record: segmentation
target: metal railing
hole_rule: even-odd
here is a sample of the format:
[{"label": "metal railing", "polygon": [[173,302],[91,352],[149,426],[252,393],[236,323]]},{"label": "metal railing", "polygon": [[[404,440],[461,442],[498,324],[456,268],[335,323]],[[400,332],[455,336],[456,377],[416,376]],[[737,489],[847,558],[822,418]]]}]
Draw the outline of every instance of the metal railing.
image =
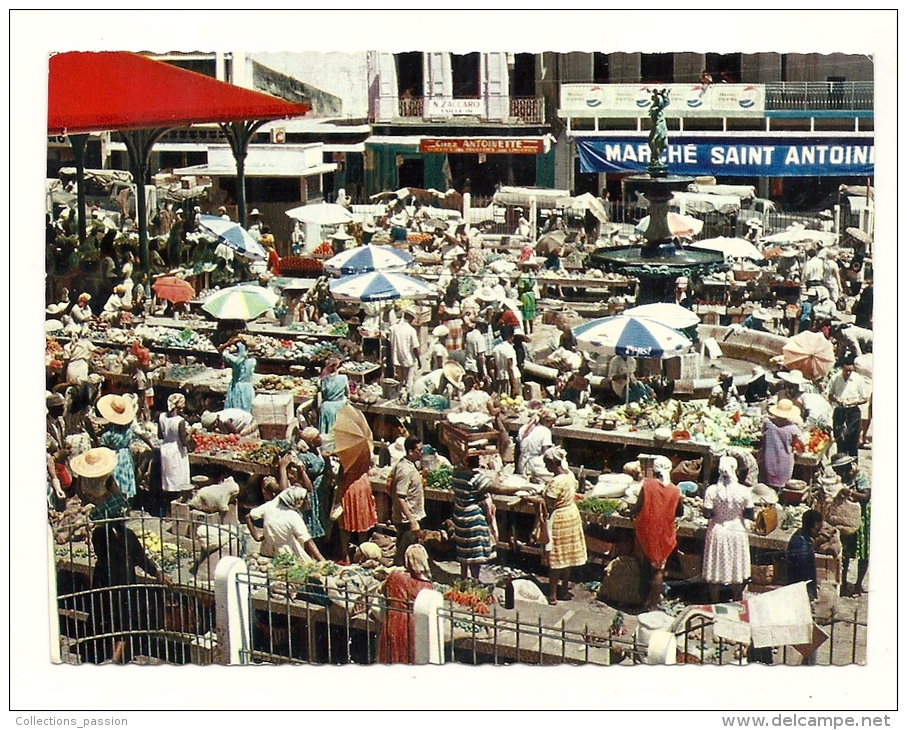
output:
[{"label": "metal railing", "polygon": [[543,99],[535,97],[510,97],[510,117],[515,118],[522,122],[527,123],[542,124],[545,122],[544,105]]},{"label": "metal railing", "polygon": [[401,98],[399,100],[399,106],[398,108],[400,117],[423,117],[424,106],[422,97],[412,98]]},{"label": "metal railing", "polygon": [[817,110],[841,111],[874,110],[874,82],[865,82],[830,81],[826,82],[781,82],[765,84],[766,95],[765,104],[766,111],[804,111]]},{"label": "metal railing", "polygon": [[[84,521],[84,517],[58,525],[52,530],[61,661],[68,663],[100,663],[110,661],[128,663],[210,664],[216,661],[215,619],[213,581],[215,565],[222,556],[245,551],[237,525],[210,524],[142,515],[123,520]],[[164,583],[154,576],[154,569],[168,577]]]}]

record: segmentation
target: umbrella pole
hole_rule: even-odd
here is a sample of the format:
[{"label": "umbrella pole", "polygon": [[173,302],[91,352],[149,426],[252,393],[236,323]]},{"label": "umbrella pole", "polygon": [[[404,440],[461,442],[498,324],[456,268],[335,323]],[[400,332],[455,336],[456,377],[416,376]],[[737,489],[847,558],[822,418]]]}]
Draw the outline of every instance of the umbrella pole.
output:
[{"label": "umbrella pole", "polygon": [[86,202],[84,172],[84,157],[85,149],[88,138],[88,134],[75,134],[69,135],[70,143],[72,147],[76,163],[77,183],[77,196],[78,214],[77,218],[78,232],[78,236],[80,247],[84,246],[87,238],[86,227]]}]

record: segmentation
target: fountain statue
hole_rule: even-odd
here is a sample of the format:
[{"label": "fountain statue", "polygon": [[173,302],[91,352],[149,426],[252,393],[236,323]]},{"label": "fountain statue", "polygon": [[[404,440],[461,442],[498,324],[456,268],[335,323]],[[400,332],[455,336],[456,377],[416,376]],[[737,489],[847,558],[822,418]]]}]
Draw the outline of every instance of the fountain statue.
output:
[{"label": "fountain statue", "polygon": [[671,232],[668,221],[669,204],[675,191],[685,191],[694,179],[669,174],[667,165],[661,158],[668,148],[668,133],[665,112],[671,101],[668,89],[652,89],[651,104],[648,111],[651,121],[648,139],[650,158],[646,174],[629,176],[625,181],[626,196],[642,193],[648,202],[649,223],[643,235],[645,240],[640,244],[602,248],[593,253],[590,259],[591,265],[638,278],[640,282],[636,304],[673,301],[675,278],[686,275],[693,282],[707,274],[728,268],[721,253],[683,248]]}]

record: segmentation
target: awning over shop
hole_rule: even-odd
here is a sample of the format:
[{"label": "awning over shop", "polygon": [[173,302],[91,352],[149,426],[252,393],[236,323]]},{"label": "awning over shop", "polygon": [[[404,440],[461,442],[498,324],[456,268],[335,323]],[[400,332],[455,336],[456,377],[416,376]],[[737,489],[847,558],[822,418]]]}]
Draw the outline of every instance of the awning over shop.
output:
[{"label": "awning over shop", "polygon": [[[675,135],[671,137],[664,158],[672,174],[697,176],[708,175],[727,177],[870,177],[874,175],[874,140],[872,136],[828,137],[814,135],[798,137],[746,136],[727,137]],[[637,135],[614,135],[574,136],[580,161],[580,171],[584,173],[643,173],[651,160],[646,136]]]}]

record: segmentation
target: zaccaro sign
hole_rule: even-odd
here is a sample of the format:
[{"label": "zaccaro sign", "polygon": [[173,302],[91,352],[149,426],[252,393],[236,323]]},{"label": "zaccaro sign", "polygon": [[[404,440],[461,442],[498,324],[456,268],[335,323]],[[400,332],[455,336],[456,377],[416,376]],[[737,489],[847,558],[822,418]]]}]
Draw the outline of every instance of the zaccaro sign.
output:
[{"label": "zaccaro sign", "polygon": [[[708,175],[728,177],[822,177],[827,176],[874,177],[874,141],[871,136],[842,138],[808,136],[798,137],[764,137],[730,138],[673,136],[662,158],[672,173],[682,175]],[[645,172],[650,156],[647,140],[641,137],[617,137],[591,136],[574,138],[579,156],[581,172],[612,173]]]},{"label": "zaccaro sign", "polygon": [[544,154],[544,141],[540,139],[498,138],[423,138],[420,143],[420,153],[449,154]]},{"label": "zaccaro sign", "polygon": [[427,100],[425,116],[430,117],[475,116],[484,117],[486,108],[485,101],[479,98],[431,98]]}]

